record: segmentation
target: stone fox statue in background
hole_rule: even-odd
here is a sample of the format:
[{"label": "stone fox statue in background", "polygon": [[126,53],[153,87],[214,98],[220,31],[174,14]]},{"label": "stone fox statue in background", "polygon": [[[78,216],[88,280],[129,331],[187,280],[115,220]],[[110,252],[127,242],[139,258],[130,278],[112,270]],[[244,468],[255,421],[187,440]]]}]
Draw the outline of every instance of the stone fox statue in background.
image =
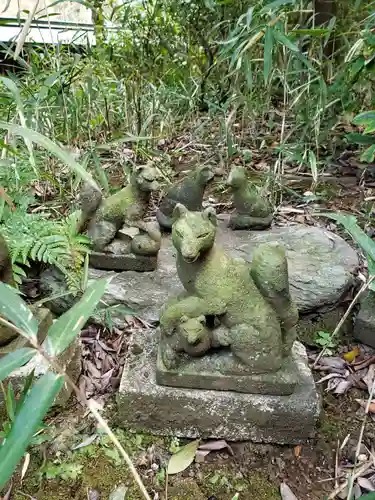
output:
[{"label": "stone fox statue in background", "polygon": [[123,225],[139,229],[140,233],[133,238],[131,245],[131,253],[142,255],[155,255],[160,248],[161,236],[159,231],[148,226],[143,219],[148,207],[151,193],[158,189],[157,172],[153,166],[137,166],[131,175],[129,184],[118,192],[103,200],[100,192],[87,183],[83,186],[80,196],[82,215],[79,231],[87,230],[87,235],[92,239],[94,251],[102,252],[109,243],[115,238],[116,234]]},{"label": "stone fox statue in background", "polygon": [[171,187],[162,201],[156,215],[160,227],[166,231],[171,231],[173,220],[173,211],[176,205],[179,203],[183,204],[188,210],[195,211],[201,210],[204,193],[206,186],[214,177],[214,173],[206,166],[199,167],[184,180],[180,183]]},{"label": "stone fox statue in background", "polygon": [[[285,357],[290,355],[292,345],[295,339],[295,328],[298,318],[298,312],[290,297],[289,288],[287,262],[284,248],[277,243],[261,244],[255,251],[251,266],[244,260],[231,257],[215,245],[216,225],[216,214],[210,207],[202,212],[191,212],[179,203],[175,208],[175,220],[172,230],[172,242],[177,251],[177,272],[185,290],[180,296],[172,298],[163,309],[160,320],[161,334],[161,353],[164,364],[168,368],[176,367],[178,360],[177,352],[183,350],[188,353],[194,346],[199,347],[199,355],[203,355],[206,348],[219,345],[229,347],[238,363],[232,366],[232,372],[263,373],[279,370]],[[206,318],[214,316],[220,321],[219,336],[212,330],[212,338],[207,342],[204,338],[204,330],[200,329],[197,336],[197,321],[188,324],[185,318],[200,318],[203,314]],[[194,335],[189,335],[188,328],[194,328]],[[185,326],[181,333],[181,321]]]},{"label": "stone fox statue in background", "polygon": [[3,283],[11,284],[13,275],[12,268],[12,263],[9,250],[6,242],[3,236],[0,233],[0,281],[5,282]]},{"label": "stone fox statue in background", "polygon": [[254,229],[252,230],[266,229],[271,225],[273,217],[273,207],[265,195],[258,192],[256,186],[251,183],[247,178],[245,168],[238,166],[234,166],[231,170],[227,180],[227,184],[231,189],[235,211],[231,216],[229,226],[233,229]]}]

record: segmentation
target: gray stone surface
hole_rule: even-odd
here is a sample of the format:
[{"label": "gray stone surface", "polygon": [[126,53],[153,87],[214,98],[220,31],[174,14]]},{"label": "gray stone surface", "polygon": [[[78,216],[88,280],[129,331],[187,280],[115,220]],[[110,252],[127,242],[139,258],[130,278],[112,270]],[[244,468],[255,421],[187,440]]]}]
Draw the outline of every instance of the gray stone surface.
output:
[{"label": "gray stone surface", "polygon": [[[251,262],[252,251],[259,243],[271,241],[281,241],[286,245],[288,259],[291,293],[300,313],[305,313],[337,303],[353,282],[353,276],[359,264],[357,253],[341,238],[331,232],[314,227],[300,225],[285,227],[276,227],[263,232],[233,231],[227,227],[228,218],[222,215],[216,242],[233,255],[242,257]],[[148,321],[158,320],[161,307],[169,297],[183,291],[177,275],[175,263],[175,250],[169,236],[164,236],[158,256],[157,269],[153,272],[139,274],[133,271],[126,271],[117,274],[111,282],[103,299],[109,304],[124,304]],[[89,274],[93,280],[106,275],[110,272],[92,269]]]},{"label": "gray stone surface", "polygon": [[155,371],[157,344],[157,337],[154,330],[138,331],[125,365],[117,401],[118,405],[117,424],[135,431],[147,431],[155,434],[194,438],[219,438],[233,441],[250,440],[257,442],[271,442],[283,444],[294,444],[302,442],[314,436],[316,421],[320,413],[320,400],[307,362],[305,349],[301,344],[296,342],[293,349],[293,354],[299,374],[297,387],[291,396],[277,396],[246,394],[225,391],[172,388],[156,384]]},{"label": "gray stone surface", "polygon": [[[166,369],[159,351],[157,358],[156,371],[156,380],[158,384],[176,387],[217,390],[219,389],[246,393],[276,395],[289,395],[293,393],[298,382],[299,372],[294,359],[290,356],[286,359],[281,369],[276,372],[271,372],[259,374],[246,374],[246,366],[240,364],[231,351],[221,349],[206,356],[195,358],[186,356],[176,369]],[[233,367],[238,370],[238,366],[243,366],[244,373],[232,374]]]},{"label": "gray stone surface", "polygon": [[149,272],[154,270],[157,265],[157,257],[152,256],[151,257],[131,254],[126,255],[122,254],[115,254],[96,252],[92,252],[90,255],[90,265],[98,269],[111,270],[120,270],[132,268],[134,271],[124,271],[127,272]]},{"label": "gray stone surface", "polygon": [[[35,381],[44,375],[49,370],[48,363],[39,353],[25,365],[12,373],[4,382],[11,381],[15,390],[22,391],[26,379],[30,374],[33,369],[34,371],[34,379]],[[81,345],[79,339],[78,339],[72,343],[65,352],[56,359],[58,363],[76,384],[81,372]],[[63,406],[67,401],[71,395],[72,389],[65,383],[63,387],[57,396],[54,405],[57,406]],[[0,390],[0,403],[3,399],[3,394]]]},{"label": "gray stone surface", "polygon": [[375,348],[375,293],[370,291],[360,302],[360,309],[358,314],[355,320],[353,332],[354,336],[363,343]]}]

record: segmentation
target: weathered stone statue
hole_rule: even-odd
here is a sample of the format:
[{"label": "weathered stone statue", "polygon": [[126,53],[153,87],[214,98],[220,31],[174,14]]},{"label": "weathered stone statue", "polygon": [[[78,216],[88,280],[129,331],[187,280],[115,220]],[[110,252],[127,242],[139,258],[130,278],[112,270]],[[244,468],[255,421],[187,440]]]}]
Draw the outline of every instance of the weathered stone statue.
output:
[{"label": "weathered stone statue", "polygon": [[157,175],[156,169],[151,166],[139,166],[134,169],[128,185],[103,201],[101,195],[90,185],[86,184],[81,193],[82,220],[81,229],[87,228],[87,233],[93,243],[93,251],[90,257],[90,264],[94,267],[102,269],[150,271],[156,268],[157,255],[160,248],[161,238],[159,228],[147,223],[143,220],[148,207],[151,193],[158,188]]},{"label": "weathered stone statue", "polygon": [[230,219],[229,226],[233,229],[266,229],[271,225],[273,217],[273,207],[267,198],[259,194],[255,186],[250,183],[247,178],[245,168],[237,166],[232,168],[226,183],[230,186],[233,196],[233,200],[235,208],[235,212]]},{"label": "weathered stone statue", "polygon": [[197,211],[201,210],[204,193],[206,186],[213,179],[214,174],[210,168],[206,166],[198,167],[198,168],[184,180],[179,184],[173,186],[169,189],[156,214],[160,227],[166,231],[171,231],[173,219],[172,215],[175,207],[179,202],[192,211]]},{"label": "weathered stone statue", "polygon": [[228,390],[251,393],[282,394],[292,394],[296,383],[296,371],[291,354],[298,314],[289,292],[288,267],[284,248],[277,242],[259,245],[254,254],[251,266],[242,259],[232,258],[215,245],[216,225],[216,215],[212,208],[200,212],[192,212],[179,203],[175,208],[172,235],[173,244],[177,251],[177,272],[185,290],[181,295],[171,299],[163,309],[160,319],[161,336],[157,364],[157,383],[181,387]]}]

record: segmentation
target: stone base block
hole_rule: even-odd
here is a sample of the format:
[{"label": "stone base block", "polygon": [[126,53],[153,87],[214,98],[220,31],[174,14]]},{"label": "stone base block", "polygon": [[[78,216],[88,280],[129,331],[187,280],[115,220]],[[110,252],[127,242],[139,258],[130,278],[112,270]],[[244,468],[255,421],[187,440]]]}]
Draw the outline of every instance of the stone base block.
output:
[{"label": "stone base block", "polygon": [[255,374],[248,374],[245,367],[243,373],[239,373],[240,364],[229,350],[222,349],[207,356],[196,358],[186,356],[177,369],[167,369],[163,361],[159,346],[156,368],[156,382],[161,385],[182,388],[217,390],[223,390],[255,394],[280,395],[289,395],[293,393],[299,378],[299,370],[295,360],[292,356],[285,359],[281,368],[278,372]]},{"label": "stone base block", "polygon": [[353,334],[359,341],[372,347],[375,348],[375,293],[370,291],[361,301],[360,306],[360,310],[355,320]]},{"label": "stone base block", "polygon": [[117,424],[135,431],[146,431],[156,434],[192,438],[214,438],[232,441],[250,440],[256,442],[267,442],[285,444],[298,444],[314,436],[316,422],[320,413],[321,403],[307,361],[305,348],[296,341],[293,351],[299,381],[292,395],[288,396],[274,396],[238,393],[229,391],[186,389],[157,385],[155,373],[156,369],[157,337],[154,330],[147,330],[141,333],[137,332],[136,344],[131,350],[125,365],[117,401],[118,407]]},{"label": "stone base block", "polygon": [[131,254],[124,255],[118,254],[113,254],[101,252],[91,252],[89,261],[90,267],[98,269],[106,270],[125,271],[129,270],[141,272],[147,272],[154,271],[157,266],[157,256],[146,256]]},{"label": "stone base block", "polygon": [[[49,369],[48,364],[44,358],[38,354],[22,367],[15,371],[5,380],[5,384],[10,381],[11,381],[15,391],[22,391],[24,386],[25,380],[34,369],[34,380],[36,380],[44,375]],[[81,345],[79,339],[76,339],[63,354],[58,357],[57,362],[64,370],[64,371],[76,384],[81,372]],[[73,390],[65,383],[58,395],[54,403],[55,406],[62,406],[67,402]],[[0,390],[0,403],[3,399],[3,394]]]}]

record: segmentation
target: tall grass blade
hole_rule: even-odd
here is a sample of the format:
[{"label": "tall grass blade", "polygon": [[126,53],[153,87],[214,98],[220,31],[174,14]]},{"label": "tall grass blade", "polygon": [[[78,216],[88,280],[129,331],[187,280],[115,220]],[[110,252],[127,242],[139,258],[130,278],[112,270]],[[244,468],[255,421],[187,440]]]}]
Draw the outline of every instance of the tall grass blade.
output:
[{"label": "tall grass blade", "polygon": [[27,36],[29,32],[30,27],[39,3],[39,0],[34,0],[35,4],[33,8],[29,13],[28,17],[23,27],[19,36],[15,50],[15,58],[19,57],[19,56],[21,52]]},{"label": "tall grass blade", "polygon": [[20,136],[38,144],[57,157],[74,171],[79,176],[94,187],[99,190],[99,188],[91,175],[77,162],[75,160],[71,154],[61,148],[48,138],[42,134],[33,130],[0,120],[0,127],[8,130],[11,134]]}]

